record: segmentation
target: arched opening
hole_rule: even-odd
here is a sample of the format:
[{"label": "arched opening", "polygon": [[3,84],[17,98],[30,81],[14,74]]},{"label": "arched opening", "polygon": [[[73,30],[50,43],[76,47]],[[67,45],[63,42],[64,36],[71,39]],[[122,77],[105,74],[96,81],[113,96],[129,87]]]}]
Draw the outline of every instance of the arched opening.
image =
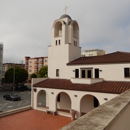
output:
[{"label": "arched opening", "polygon": [[56,99],[56,103],[57,111],[61,112],[65,112],[69,113],[71,108],[71,100],[68,94],[64,92],[62,92],[58,94]]},{"label": "arched opening", "polygon": [[86,95],[82,97],[80,103],[80,109],[81,115],[83,115],[94,109],[100,105],[98,100],[95,96],[91,95]]},{"label": "arched opening", "polygon": [[79,32],[79,28],[76,22],[74,22],[73,25],[73,37],[78,38],[79,36],[78,37]]},{"label": "arched opening", "polygon": [[40,90],[37,95],[37,107],[42,108],[48,109],[49,107],[49,97],[45,90]]},{"label": "arched opening", "polygon": [[60,21],[56,23],[54,28],[55,32],[54,30],[54,36],[57,37],[61,37],[62,35],[62,23]]}]

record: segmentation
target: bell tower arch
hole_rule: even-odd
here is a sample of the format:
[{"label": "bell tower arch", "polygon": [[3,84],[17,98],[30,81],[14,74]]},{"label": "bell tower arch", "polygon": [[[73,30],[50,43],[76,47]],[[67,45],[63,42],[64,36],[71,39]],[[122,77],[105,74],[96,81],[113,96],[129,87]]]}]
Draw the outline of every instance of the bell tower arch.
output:
[{"label": "bell tower arch", "polygon": [[79,46],[79,27],[77,21],[73,20],[72,20],[70,16],[66,14],[63,14],[59,19],[55,20],[52,26],[51,37],[51,44],[48,48],[48,77],[51,78],[59,78],[66,79],[67,77],[66,71],[67,67],[67,63],[80,57],[81,55],[81,49]]}]

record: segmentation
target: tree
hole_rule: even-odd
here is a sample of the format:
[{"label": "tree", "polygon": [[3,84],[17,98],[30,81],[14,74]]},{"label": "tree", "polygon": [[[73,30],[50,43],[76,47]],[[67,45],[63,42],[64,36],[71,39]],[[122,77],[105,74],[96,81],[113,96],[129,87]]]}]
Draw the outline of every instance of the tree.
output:
[{"label": "tree", "polygon": [[[21,83],[27,80],[28,76],[28,72],[24,69],[20,67],[16,66],[15,69],[15,83]],[[14,68],[11,68],[7,70],[5,74],[5,82],[8,83],[13,83],[14,72]]]},{"label": "tree", "polygon": [[48,77],[48,66],[43,66],[38,72],[38,78],[40,78],[45,77],[43,78]]},{"label": "tree", "polygon": [[30,76],[31,80],[33,78],[37,78],[37,75],[34,73],[33,72]]}]

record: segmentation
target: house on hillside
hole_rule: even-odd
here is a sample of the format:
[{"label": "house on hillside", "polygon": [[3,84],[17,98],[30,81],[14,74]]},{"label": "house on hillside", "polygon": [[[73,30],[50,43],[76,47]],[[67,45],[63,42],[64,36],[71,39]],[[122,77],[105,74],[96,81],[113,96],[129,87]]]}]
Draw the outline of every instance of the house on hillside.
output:
[{"label": "house on hillside", "polygon": [[124,52],[116,52],[99,56],[87,57],[81,57],[81,49],[79,41],[79,26],[77,21],[72,19],[68,14],[63,14],[59,19],[55,20],[52,26],[51,35],[51,45],[48,46],[48,79],[33,79],[32,84],[32,104],[31,104],[33,108],[38,110],[45,111],[50,111],[55,112],[60,115],[70,116],[69,111],[70,109],[74,109],[76,112],[76,116],[79,117],[84,114],[101,105],[122,93],[130,88],[130,53]]}]

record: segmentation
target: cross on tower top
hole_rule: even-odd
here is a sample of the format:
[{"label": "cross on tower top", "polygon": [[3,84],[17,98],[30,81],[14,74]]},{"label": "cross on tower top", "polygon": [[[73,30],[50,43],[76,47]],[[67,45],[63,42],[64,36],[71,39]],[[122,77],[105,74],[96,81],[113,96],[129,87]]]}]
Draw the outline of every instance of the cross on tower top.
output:
[{"label": "cross on tower top", "polygon": [[64,9],[63,9],[65,12],[66,15],[66,11],[68,8],[66,5]]}]

